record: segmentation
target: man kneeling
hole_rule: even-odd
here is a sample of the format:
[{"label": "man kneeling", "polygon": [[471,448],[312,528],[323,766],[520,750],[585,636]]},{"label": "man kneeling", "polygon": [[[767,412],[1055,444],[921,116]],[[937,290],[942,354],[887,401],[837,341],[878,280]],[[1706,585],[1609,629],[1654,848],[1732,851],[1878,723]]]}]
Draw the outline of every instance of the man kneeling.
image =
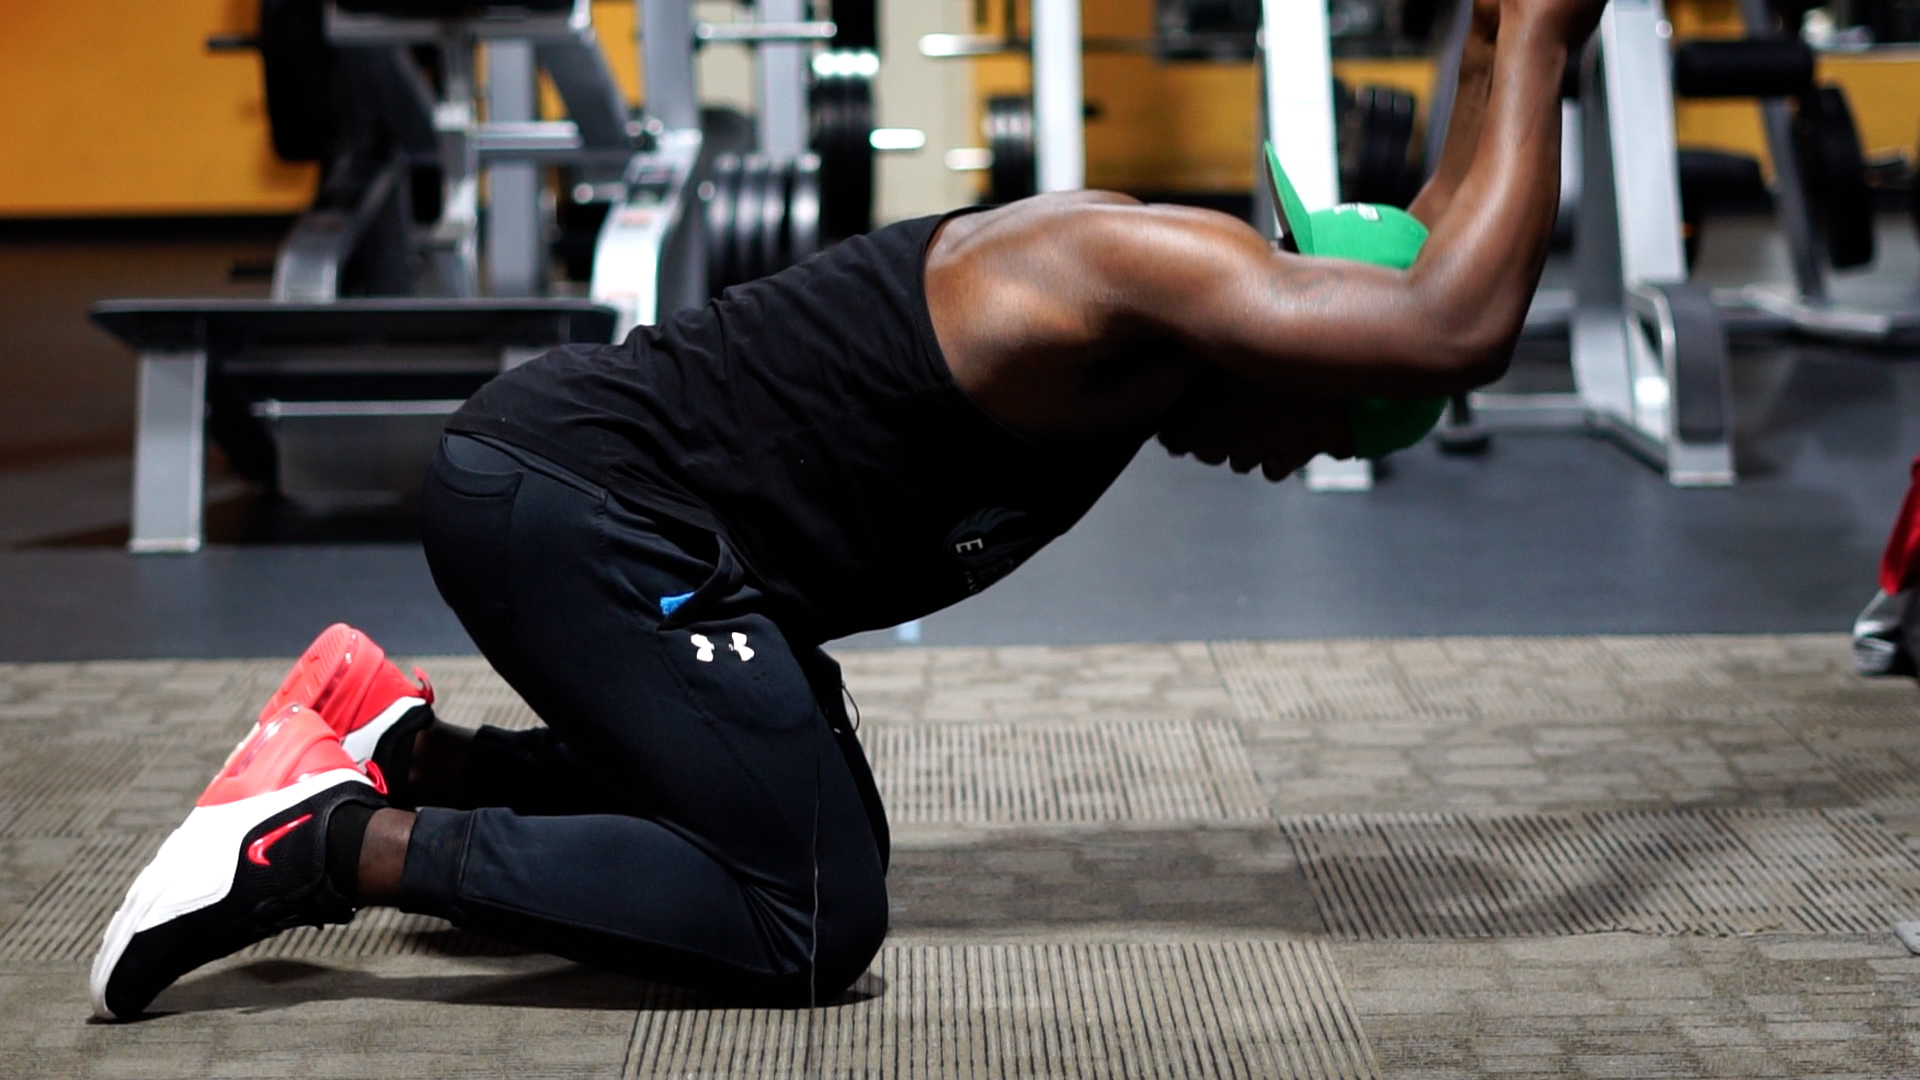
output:
[{"label": "man kneeling", "polygon": [[486,385],[452,420],[423,494],[423,539],[436,584],[486,658],[547,725],[534,731],[466,730],[434,720],[431,688],[402,676],[362,634],[336,625],[307,651],[185,822],[133,884],[92,967],[92,1003],[101,1017],[130,1018],[185,972],[290,926],[345,921],[361,905],[394,905],[579,961],[758,1001],[801,1004],[838,994],[864,971],[886,934],[887,823],[822,641],[923,616],[985,588],[1074,525],[1151,436],[1175,452],[1283,479],[1316,453],[1353,454],[1357,399],[1437,398],[1478,385],[1503,372],[1538,279],[1557,202],[1561,70],[1598,18],[1599,0],[1478,0],[1443,161],[1410,210],[1432,233],[1406,269],[1279,252],[1244,223],[1219,214],[1080,192],[890,226],[608,346],[561,348]]}]

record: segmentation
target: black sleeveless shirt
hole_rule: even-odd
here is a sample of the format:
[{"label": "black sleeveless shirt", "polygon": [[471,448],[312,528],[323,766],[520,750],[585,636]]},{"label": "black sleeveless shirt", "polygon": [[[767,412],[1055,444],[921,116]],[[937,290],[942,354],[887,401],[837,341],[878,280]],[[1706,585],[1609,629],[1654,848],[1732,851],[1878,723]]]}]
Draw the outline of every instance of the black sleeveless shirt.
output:
[{"label": "black sleeveless shirt", "polygon": [[924,290],[925,250],[942,217],[902,222],[841,243],[818,257],[634,332],[619,346],[569,346],[547,354],[488,383],[451,419],[449,431],[490,437],[553,460],[638,508],[711,530],[724,537],[778,607],[789,634],[817,641],[897,624],[954,603],[996,581],[1078,521],[1131,459],[1150,431],[1071,445],[1045,444],[1010,431],[981,410],[956,384],[935,338]]}]

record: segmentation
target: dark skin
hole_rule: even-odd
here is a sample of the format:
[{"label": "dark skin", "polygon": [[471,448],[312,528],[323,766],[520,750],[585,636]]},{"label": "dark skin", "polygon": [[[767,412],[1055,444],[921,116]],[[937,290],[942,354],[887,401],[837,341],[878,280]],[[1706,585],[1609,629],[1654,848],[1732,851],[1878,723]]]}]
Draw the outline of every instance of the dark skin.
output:
[{"label": "dark skin", "polygon": [[[936,333],[958,386],[1003,424],[1043,441],[1069,441],[1153,428],[1169,451],[1283,480],[1317,453],[1351,456],[1346,401],[1359,395],[1439,396],[1481,385],[1504,371],[1539,277],[1559,196],[1559,82],[1570,49],[1591,34],[1604,0],[1476,0],[1451,125],[1439,168],[1409,210],[1432,230],[1419,258],[1407,271],[1285,254],[1237,219],[1197,209],[1145,205],[1121,195],[1093,192],[1047,195],[949,222],[936,236],[927,255],[926,290]],[[360,856],[356,899],[365,905],[396,901],[414,814],[384,808],[373,815]],[[470,732],[439,721],[417,735],[409,781],[421,805],[439,805],[466,758]]]},{"label": "dark skin", "polygon": [[1437,396],[1483,384],[1503,372],[1541,271],[1558,196],[1559,105],[1556,89],[1570,41],[1583,40],[1599,14],[1592,0],[1480,0],[1463,64],[1456,110],[1439,170],[1410,210],[1432,229],[1420,259],[1407,271],[1279,253],[1246,224],[1225,215],[1189,208],[1144,205],[1121,195],[1088,192],[1046,196],[954,220],[936,236],[927,260],[927,295],[937,335],[958,384],[999,421],[1037,438],[1067,440],[1153,427],[1169,450],[1283,479],[1317,452],[1351,455],[1345,403],[1356,395]]}]

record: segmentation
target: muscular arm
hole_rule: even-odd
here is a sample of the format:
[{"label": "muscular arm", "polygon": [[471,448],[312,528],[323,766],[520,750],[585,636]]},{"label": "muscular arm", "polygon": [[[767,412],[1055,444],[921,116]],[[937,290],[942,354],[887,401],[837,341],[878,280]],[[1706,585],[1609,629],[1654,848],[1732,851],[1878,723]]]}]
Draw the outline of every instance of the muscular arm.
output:
[{"label": "muscular arm", "polygon": [[1411,214],[1432,228],[1446,213],[1475,156],[1482,130],[1493,65],[1500,9],[1497,0],[1474,0],[1466,14],[1470,21],[1463,48],[1454,96],[1439,164],[1408,209]]},{"label": "muscular arm", "polygon": [[1503,371],[1538,278],[1558,197],[1558,87],[1569,40],[1578,40],[1597,16],[1600,0],[1503,0],[1486,83],[1485,104],[1470,162],[1454,153],[1458,181],[1418,261],[1407,271],[1278,253],[1246,224],[1224,215],[1180,207],[1145,206],[1119,195],[1048,196],[952,223],[929,250],[925,280],[936,333],[960,384],[1003,422],[1040,434],[1115,428],[1165,416],[1200,369],[1280,391],[1330,400],[1369,394],[1429,397],[1484,383]]},{"label": "muscular arm", "polygon": [[1121,280],[1135,282],[1126,314],[1163,327],[1217,367],[1259,382],[1330,396],[1376,393],[1405,396],[1448,393],[1485,382],[1503,370],[1537,282],[1558,197],[1559,107],[1557,91],[1566,54],[1565,29],[1524,9],[1505,13],[1494,50],[1484,116],[1474,157],[1415,265],[1405,272],[1329,259],[1305,259],[1274,253],[1250,230],[1223,219],[1209,222],[1149,208],[1131,211],[1148,242],[1113,246]]}]

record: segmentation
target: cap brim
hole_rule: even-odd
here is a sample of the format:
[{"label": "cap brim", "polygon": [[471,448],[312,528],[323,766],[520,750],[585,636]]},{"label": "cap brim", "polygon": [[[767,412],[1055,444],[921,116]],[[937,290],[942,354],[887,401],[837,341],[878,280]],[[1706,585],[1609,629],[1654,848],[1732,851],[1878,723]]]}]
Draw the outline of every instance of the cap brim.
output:
[{"label": "cap brim", "polygon": [[1269,141],[1263,144],[1267,187],[1286,246],[1302,254],[1311,255],[1315,253],[1315,249],[1309,215],[1283,169],[1274,145]]}]

